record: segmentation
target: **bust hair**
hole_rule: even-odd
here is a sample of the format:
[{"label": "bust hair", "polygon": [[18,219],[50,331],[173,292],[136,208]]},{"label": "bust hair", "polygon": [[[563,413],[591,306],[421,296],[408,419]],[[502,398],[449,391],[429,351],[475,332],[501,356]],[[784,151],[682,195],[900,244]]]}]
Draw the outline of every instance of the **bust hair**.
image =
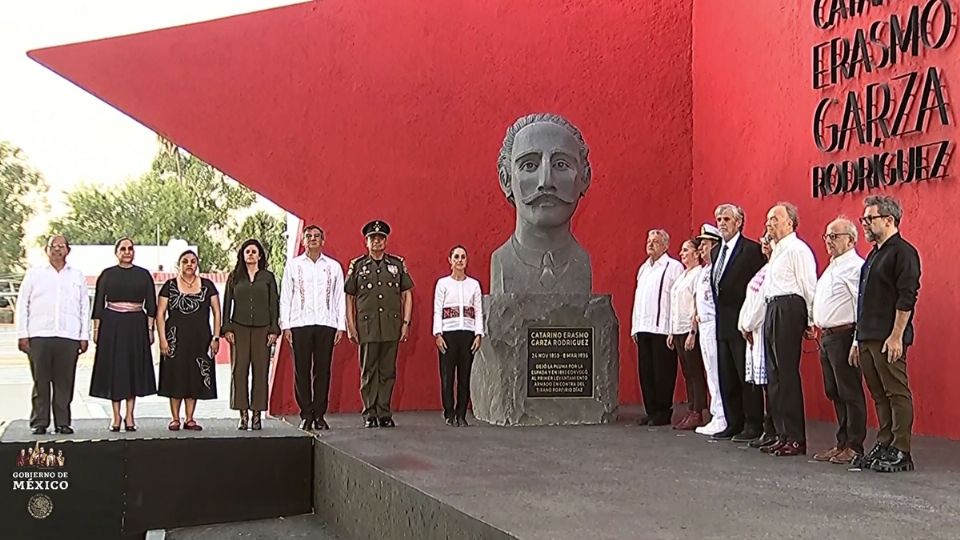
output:
[{"label": "bust hair", "polygon": [[898,200],[891,196],[881,195],[874,195],[867,197],[864,201],[864,208],[871,206],[876,206],[880,215],[893,217],[895,226],[899,227],[903,214],[901,205]]},{"label": "bust hair", "polygon": [[582,182],[586,185],[584,193],[591,183],[592,171],[588,158],[589,150],[579,129],[568,120],[560,115],[549,113],[534,113],[517,119],[507,130],[499,154],[497,162],[500,186],[510,203],[515,205],[511,188],[512,178],[512,152],[517,134],[524,128],[530,125],[542,122],[551,123],[566,129],[575,139],[578,143]]}]

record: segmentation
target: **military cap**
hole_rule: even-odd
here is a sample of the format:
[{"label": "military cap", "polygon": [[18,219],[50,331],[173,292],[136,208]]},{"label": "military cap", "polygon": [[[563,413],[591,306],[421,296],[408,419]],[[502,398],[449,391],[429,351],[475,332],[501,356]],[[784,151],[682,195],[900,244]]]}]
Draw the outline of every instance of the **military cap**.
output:
[{"label": "military cap", "polygon": [[375,220],[366,224],[362,229],[362,234],[366,237],[377,234],[385,236],[389,236],[391,230],[389,225],[385,222],[381,220]]},{"label": "military cap", "polygon": [[713,240],[719,243],[719,242],[723,241],[719,231],[716,226],[709,224],[703,224],[700,230],[700,234],[696,238],[703,240]]}]

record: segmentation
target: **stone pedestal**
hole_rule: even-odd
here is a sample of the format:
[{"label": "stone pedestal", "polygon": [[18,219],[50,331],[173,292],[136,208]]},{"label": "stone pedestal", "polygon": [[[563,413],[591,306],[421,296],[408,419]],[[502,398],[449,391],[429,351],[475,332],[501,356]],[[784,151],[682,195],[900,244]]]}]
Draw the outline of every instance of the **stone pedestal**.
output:
[{"label": "stone pedestal", "polygon": [[[496,425],[513,426],[584,424],[608,423],[614,420],[619,400],[619,326],[609,295],[572,294],[566,295],[509,293],[483,296],[486,336],[473,364],[471,390],[474,415],[480,420]],[[592,370],[585,360],[589,353],[592,357]],[[593,372],[588,380],[587,371]]]}]

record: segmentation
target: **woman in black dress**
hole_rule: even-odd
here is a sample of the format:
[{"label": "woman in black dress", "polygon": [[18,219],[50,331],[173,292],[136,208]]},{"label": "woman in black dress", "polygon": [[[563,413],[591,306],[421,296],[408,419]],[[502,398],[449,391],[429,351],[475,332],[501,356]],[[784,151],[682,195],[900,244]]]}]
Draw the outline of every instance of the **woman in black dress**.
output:
[{"label": "woman in black dress", "polygon": [[[169,397],[172,419],[167,428],[175,432],[181,428],[180,414],[181,402],[185,402],[185,416],[184,429],[200,431],[202,427],[194,420],[197,399],[216,399],[215,358],[219,346],[221,316],[218,292],[213,282],[198,275],[198,257],[191,249],[181,254],[178,260],[179,276],[164,283],[159,293],[157,323],[161,353],[159,395]],[[213,315],[213,328],[211,329],[211,311]]]},{"label": "woman in black dress", "polygon": [[[114,247],[118,265],[104,270],[97,280],[95,300],[93,308],[93,341],[97,345],[89,395],[112,400],[113,415],[110,431],[118,432],[122,421],[128,432],[136,431],[134,411],[136,397],[155,394],[157,390],[151,350],[154,338],[153,332],[157,306],[153,278],[146,269],[133,265],[134,243],[128,238],[121,238]],[[120,403],[126,399],[126,417],[121,420]]]}]

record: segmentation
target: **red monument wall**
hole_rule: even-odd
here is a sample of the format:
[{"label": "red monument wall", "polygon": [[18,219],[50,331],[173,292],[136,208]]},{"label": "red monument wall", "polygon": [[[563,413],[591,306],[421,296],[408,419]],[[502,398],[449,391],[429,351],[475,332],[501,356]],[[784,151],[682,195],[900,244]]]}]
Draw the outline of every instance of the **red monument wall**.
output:
[{"label": "red monument wall", "polygon": [[[644,258],[645,230],[663,226],[680,238],[691,230],[691,1],[606,2],[505,0],[358,2],[351,0],[326,0],[201,24],[33,52],[33,58],[284,207],[328,231],[327,252],[345,264],[364,250],[359,228],[370,219],[382,218],[394,227],[388,250],[406,257],[416,284],[412,340],[401,347],[394,405],[402,409],[439,409],[438,359],[431,332],[433,282],[450,271],[444,259],[453,243],[465,243],[472,257],[470,270],[488,290],[488,256],[510,235],[515,214],[498,189],[495,161],[506,126],[525,113],[548,110],[567,116],[581,128],[591,149],[594,180],[574,220],[574,232],[593,258],[596,292],[611,293],[622,326],[621,397],[627,403],[639,401],[635,348],[627,337],[636,270]],[[331,394],[332,410],[359,411],[359,370],[355,348],[345,343],[337,348]]]},{"label": "red monument wall", "polygon": [[[919,247],[924,266],[916,323],[917,341],[909,357],[918,433],[960,437],[960,411],[954,403],[960,372],[943,352],[959,349],[957,273],[943,260],[949,249],[957,164],[942,161],[939,142],[958,140],[951,82],[960,76],[960,45],[955,45],[958,0],[853,1],[845,0],[678,2],[483,1],[479,0],[368,2],[329,0],[184,27],[32,52],[38,61],[297,214],[329,230],[328,252],[344,263],[364,250],[359,228],[371,218],[387,219],[395,229],[389,250],[407,257],[416,283],[413,340],[401,347],[395,405],[406,410],[439,408],[437,364],[429,323],[433,281],[446,273],[445,254],[452,244],[462,242],[472,251],[471,271],[487,288],[489,253],[509,235],[514,215],[496,186],[495,158],[505,127],[522,113],[554,110],[580,125],[590,145],[595,180],[574,220],[576,234],[594,258],[595,290],[611,294],[621,323],[621,400],[628,404],[639,400],[634,347],[627,337],[635,272],[644,255],[645,230],[665,226],[678,240],[708,220],[718,202],[737,202],[747,210],[746,234],[760,236],[766,210],[779,199],[800,206],[800,235],[815,249],[821,271],[827,260],[820,238],[826,223],[840,213],[858,217],[871,170],[884,169],[884,183],[902,155],[904,176],[885,190],[898,196],[905,206],[904,235]],[[342,344],[335,355],[332,409],[353,412],[359,408],[357,355],[352,347]],[[834,414],[823,394],[816,344],[807,341],[802,370],[809,416],[829,420]],[[848,162],[836,195],[828,194],[840,179],[832,167],[814,196],[814,168]],[[826,97],[829,101],[815,128],[817,105]],[[835,143],[843,125],[846,141]]]},{"label": "red monument wall", "polygon": [[[953,43],[956,29],[939,49],[925,46],[924,39],[936,46],[943,27],[945,3],[952,11],[954,28],[960,3],[954,1],[900,0],[878,7],[867,4],[865,14],[838,10],[850,1],[761,2],[745,0],[696,3],[693,15],[694,49],[693,220],[709,220],[716,204],[729,200],[745,206],[747,235],[757,238],[762,232],[767,209],[779,199],[797,203],[801,215],[798,233],[815,251],[820,272],[829,260],[821,239],[826,224],[840,213],[859,218],[866,191],[814,198],[812,168],[925,145],[925,177],[936,165],[939,141],[960,141],[954,104],[960,96],[960,89],[950,85],[960,79],[960,44]],[[917,246],[924,264],[915,322],[917,344],[909,350],[908,364],[915,405],[915,432],[960,438],[960,409],[956,404],[960,374],[951,352],[960,348],[956,322],[960,316],[960,277],[949,261],[955,222],[953,201],[960,200],[956,183],[958,162],[947,165],[948,178],[897,183],[883,191],[899,198],[904,206],[903,235]],[[841,124],[849,91],[855,91],[866,131],[866,116],[887,118],[891,137],[882,136],[875,121],[870,144],[860,144],[851,115],[847,143],[843,151],[821,152],[814,141],[814,117],[821,98],[837,98],[839,102],[828,107],[824,124]],[[891,135],[912,72],[920,72],[901,124],[901,131],[915,130],[928,70],[933,66],[942,81],[949,126],[942,126],[937,110],[929,111],[926,124],[919,132]],[[854,77],[824,88],[814,89],[814,47],[821,43],[822,69],[830,69],[830,39],[847,38],[852,42],[847,60],[857,66]],[[834,412],[823,392],[821,372],[815,344],[806,341],[802,372],[808,415],[832,420]],[[898,54],[897,64],[880,67],[892,34],[891,16],[895,15],[904,35],[914,6],[919,10],[919,56]],[[869,73],[853,53],[857,29],[864,29],[872,61]],[[873,108],[867,109],[868,86],[888,84],[894,103],[885,117],[878,87],[871,87]],[[814,4],[821,4],[820,21],[826,27],[833,17],[833,27],[821,30],[814,22]],[[869,249],[861,233],[858,251],[865,256]],[[830,82],[830,72],[817,76],[818,86]],[[830,129],[824,126],[824,146],[830,148]],[[836,58],[843,60],[843,45],[836,42]],[[935,104],[931,94],[926,105]],[[879,147],[871,144],[880,136]],[[874,409],[868,396],[868,411]]]}]

